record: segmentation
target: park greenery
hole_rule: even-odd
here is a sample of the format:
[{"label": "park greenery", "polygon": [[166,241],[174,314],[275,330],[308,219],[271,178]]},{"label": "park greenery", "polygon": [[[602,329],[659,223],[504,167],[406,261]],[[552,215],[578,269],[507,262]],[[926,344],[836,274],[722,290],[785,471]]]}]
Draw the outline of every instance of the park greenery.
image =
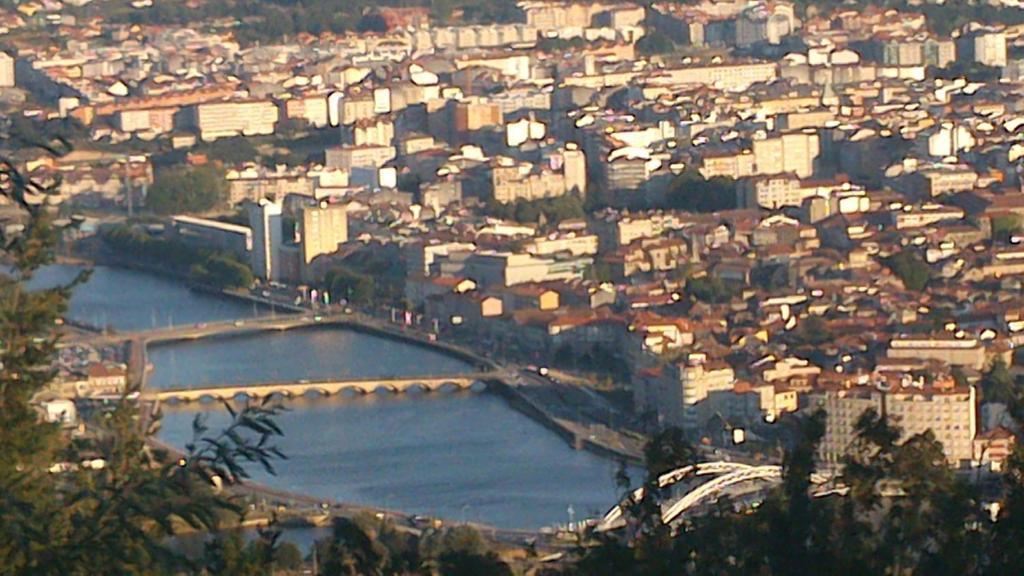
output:
[{"label": "park greenery", "polygon": [[[229,492],[215,488],[215,482],[226,489],[248,479],[247,463],[273,470],[272,460],[280,457],[273,440],[281,432],[273,422],[278,407],[257,403],[232,410],[228,426],[212,433],[199,418],[193,425],[194,436],[182,455],[174,456],[149,444],[146,439],[158,426],[160,415],[141,426],[137,402],[127,398],[101,412],[103,416],[90,423],[93,434],[73,439],[39,416],[34,397],[49,385],[59,337],[55,330],[74,288],[89,277],[86,272],[67,284],[31,291],[26,284],[42,267],[52,262],[59,229],[55,225],[52,210],[43,199],[57,189],[25,178],[7,161],[1,163],[0,193],[25,215],[25,228],[2,238],[3,256],[10,266],[0,277],[0,333],[4,334],[0,355],[0,570],[5,574],[33,576],[105,574],[210,573],[200,559],[189,559],[168,545],[168,537],[184,529],[215,530],[244,513],[243,503]],[[67,141],[42,139],[15,145],[37,146],[55,155],[68,152]],[[83,467],[84,461],[103,462],[104,466]],[[128,393],[137,392],[137,382],[130,383]]]},{"label": "park greenery", "polygon": [[196,167],[180,166],[156,171],[153,185],[149,188],[145,201],[146,209],[160,215],[207,212],[221,205],[227,200],[227,183],[222,169],[212,165],[205,165]]},{"label": "park greenery", "polygon": [[931,279],[931,270],[927,263],[918,255],[914,251],[904,250],[883,260],[883,263],[900,279],[907,290],[922,292]]},{"label": "park greenery", "polygon": [[704,213],[727,210],[736,208],[735,180],[720,176],[707,179],[696,170],[686,170],[672,180],[667,191],[663,207],[673,209]]},{"label": "park greenery", "polygon": [[736,292],[735,288],[716,276],[704,275],[706,276],[692,277],[687,280],[685,290],[687,295],[697,300],[705,303],[714,304],[729,302]]},{"label": "park greenery", "polygon": [[385,22],[376,9],[383,7],[427,7],[433,21],[467,24],[522,21],[525,16],[513,0],[493,0],[481,3],[468,0],[391,0],[384,2],[375,2],[368,0],[352,0],[340,3],[323,0],[234,0],[195,3],[184,0],[163,0],[144,10],[131,9],[128,0],[122,0],[105,10],[104,14],[111,22],[126,24],[168,24],[187,25],[193,23],[213,24],[220,23],[231,27],[236,39],[245,45],[274,42],[303,33],[318,35],[325,33],[343,33],[355,31],[380,32],[385,30]]},{"label": "park greenery", "polygon": [[568,194],[558,197],[529,201],[521,199],[514,202],[504,203],[492,201],[485,204],[485,214],[507,220],[513,220],[520,223],[530,223],[535,224],[543,221],[547,223],[556,224],[564,220],[584,218],[585,214],[583,201],[577,196],[573,194]]},{"label": "park greenery", "polygon": [[332,301],[346,300],[353,305],[362,306],[370,306],[380,304],[403,305],[405,285],[404,280],[404,270],[400,257],[392,252],[379,252],[371,248],[361,250],[347,256],[344,260],[327,271],[320,286],[330,292]]},{"label": "park greenery", "polygon": [[159,266],[162,271],[187,276],[191,281],[201,285],[219,289],[232,288],[248,288],[253,284],[254,278],[250,268],[231,253],[204,248],[196,248],[178,241],[156,238],[145,232],[129,226],[112,226],[101,231],[101,238],[107,248],[120,259],[126,259],[134,265]]},{"label": "park greenery", "polygon": [[1012,235],[1020,233],[1022,229],[1022,225],[1021,218],[1014,214],[1007,214],[992,217],[991,222],[991,234],[993,242],[1001,243],[1005,243],[1009,241]]},{"label": "park greenery", "polygon": [[642,56],[648,56],[668,54],[676,50],[676,46],[670,37],[656,30],[652,30],[646,34],[636,43],[635,48],[638,54]]}]

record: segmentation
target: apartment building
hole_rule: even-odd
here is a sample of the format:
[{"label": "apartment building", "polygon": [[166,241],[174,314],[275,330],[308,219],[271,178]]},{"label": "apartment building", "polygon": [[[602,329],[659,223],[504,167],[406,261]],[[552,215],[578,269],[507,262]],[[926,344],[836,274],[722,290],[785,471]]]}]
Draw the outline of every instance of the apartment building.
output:
[{"label": "apartment building", "polygon": [[282,257],[283,237],[282,204],[264,199],[247,205],[248,214],[253,241],[253,249],[251,253],[251,265],[255,276],[266,281],[280,281],[282,277]]},{"label": "apartment building", "polygon": [[793,173],[802,178],[809,178],[814,174],[817,160],[821,152],[819,137],[814,131],[802,131],[785,133],[759,140],[755,140],[753,144],[753,153],[756,173],[770,175],[788,173]]},{"label": "apartment building", "polygon": [[265,135],[273,134],[279,117],[279,110],[273,102],[255,100],[253,101],[236,101],[199,104],[194,109],[194,125],[202,140],[210,141],[225,137]]},{"label": "apartment building", "polygon": [[530,201],[539,199],[556,197],[564,195],[567,191],[565,178],[562,173],[544,169],[538,169],[531,164],[523,162],[516,162],[510,158],[497,158],[491,169],[491,197],[497,202],[508,203],[520,200]]},{"label": "apartment building", "polygon": [[737,179],[751,176],[755,174],[755,155],[749,150],[742,150],[733,152],[717,152],[707,153],[702,156],[699,171],[705,178],[711,178],[719,176]]},{"label": "apartment building", "polygon": [[641,379],[634,391],[634,404],[640,412],[654,415],[660,423],[679,426],[688,431],[694,430],[700,423],[700,403],[706,401],[713,392],[731,392],[736,382],[734,372],[727,364],[710,361],[704,353],[691,353],[684,361],[667,365],[659,373],[652,373]]},{"label": "apartment building", "polygon": [[982,28],[960,37],[957,41],[957,50],[961,60],[976,62],[987,66],[1002,67],[1006,66],[1008,53],[1007,40],[1007,35],[1005,31],[991,28]]},{"label": "apartment building", "polygon": [[330,120],[328,101],[326,95],[300,95],[283,101],[282,106],[284,117],[289,120],[299,121],[317,128],[322,128],[328,125]]},{"label": "apartment building", "polygon": [[16,82],[15,75],[15,61],[13,57],[5,52],[0,51],[0,88],[5,88],[14,87]]},{"label": "apartment building", "polygon": [[393,146],[385,145],[364,145],[362,146],[347,146],[327,148],[325,152],[325,163],[328,168],[337,168],[350,171],[354,168],[379,168],[396,157],[396,151]]},{"label": "apartment building", "polygon": [[825,434],[818,448],[819,459],[827,466],[836,468],[856,438],[856,425],[860,417],[869,409],[889,417],[890,422],[901,429],[900,442],[930,430],[942,445],[950,466],[959,467],[969,464],[973,458],[973,444],[977,431],[975,387],[956,387],[951,380],[928,384],[913,380],[907,375],[901,384],[880,383],[853,387],[815,390],[807,394],[806,405],[809,410],[823,409],[827,415]]},{"label": "apartment building", "polygon": [[503,114],[500,104],[485,101],[467,102],[455,102],[453,110],[453,126],[456,133],[464,133],[503,125]]},{"label": "apartment building", "polygon": [[275,171],[254,167],[248,167],[240,169],[229,170],[225,177],[228,183],[229,197],[229,202],[233,205],[248,201],[257,202],[262,199],[270,197],[280,199],[292,194],[312,197],[314,193],[314,180],[304,172],[284,171]]},{"label": "apartment building", "polygon": [[151,108],[131,109],[119,111],[115,116],[115,126],[120,130],[127,133],[146,132],[161,134],[172,132],[175,127],[174,119],[180,108],[175,107],[160,107],[158,108]]},{"label": "apartment building", "polygon": [[652,83],[685,84],[711,86],[730,92],[740,92],[745,90],[755,83],[774,81],[778,76],[778,65],[774,63],[724,63],[707,66],[692,66],[663,70],[659,70],[658,75],[652,78]]},{"label": "apartment building", "polygon": [[348,206],[344,204],[322,201],[302,206],[298,220],[303,264],[309,265],[317,256],[335,253],[341,244],[348,241]]},{"label": "apartment building", "polygon": [[983,344],[976,338],[957,338],[952,335],[929,336],[896,336],[890,342],[886,354],[888,358],[900,359],[937,360],[953,366],[964,366],[980,370],[984,369],[987,363],[986,350]]}]

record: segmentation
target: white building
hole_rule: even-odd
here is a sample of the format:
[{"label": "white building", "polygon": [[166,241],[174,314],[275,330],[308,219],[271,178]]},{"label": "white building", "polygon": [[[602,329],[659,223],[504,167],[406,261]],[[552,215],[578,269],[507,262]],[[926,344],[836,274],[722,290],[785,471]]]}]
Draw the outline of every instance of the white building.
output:
[{"label": "white building", "polygon": [[281,276],[279,267],[281,247],[283,242],[282,213],[282,205],[265,199],[247,206],[253,241],[253,248],[251,254],[251,263],[254,274],[261,279],[269,281],[279,281]]},{"label": "white building", "polygon": [[237,102],[219,102],[196,105],[194,116],[195,126],[202,140],[209,141],[224,137],[266,135],[274,134],[279,115],[279,108],[271,101],[239,101]]},{"label": "white building", "polygon": [[15,86],[16,81],[15,76],[15,65],[14,58],[5,52],[0,51],[0,88],[6,88]]}]

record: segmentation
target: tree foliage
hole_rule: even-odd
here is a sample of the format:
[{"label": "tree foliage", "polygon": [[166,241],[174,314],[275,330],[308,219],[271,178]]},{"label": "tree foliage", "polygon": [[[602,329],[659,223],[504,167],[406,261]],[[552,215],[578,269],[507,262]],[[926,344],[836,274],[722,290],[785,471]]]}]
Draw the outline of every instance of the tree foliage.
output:
[{"label": "tree foliage", "polygon": [[324,280],[324,284],[336,300],[344,298],[354,305],[369,305],[375,301],[377,286],[375,280],[372,276],[355,271],[347,267],[341,266],[328,271]]},{"label": "tree foliage", "polygon": [[152,267],[186,276],[195,283],[220,289],[229,288],[247,288],[253,284],[254,278],[250,268],[244,263],[240,262],[234,254],[205,248],[200,249],[175,241],[155,238],[146,233],[127,226],[113,226],[102,231],[101,238],[117,257],[134,263]]},{"label": "tree foliage", "polygon": [[559,197],[529,201],[520,199],[513,203],[489,202],[485,208],[485,212],[492,216],[521,223],[537,223],[543,218],[546,222],[554,224],[567,219],[577,219],[585,217],[584,203],[577,195],[568,194]]},{"label": "tree foliage", "polygon": [[164,169],[157,172],[152,186],[148,191],[145,202],[146,208],[158,214],[200,213],[208,211],[224,203],[227,198],[227,185],[223,171],[211,165],[195,167],[179,167]]},{"label": "tree foliage", "polygon": [[125,5],[122,9],[108,8],[103,15],[113,23],[180,25],[209,22],[218,19],[230,19],[238,22],[233,29],[237,39],[246,44],[277,41],[301,33],[318,35],[324,33],[343,33],[358,30],[378,32],[385,30],[383,19],[373,10],[381,6],[425,7],[430,9],[431,16],[436,22],[448,24],[457,16],[465,23],[522,22],[526,16],[513,0],[494,0],[482,3],[465,0],[401,0],[379,3],[368,0],[350,0],[340,3],[323,0],[226,0],[219,2],[190,3],[185,0],[163,0],[144,10],[133,10]]},{"label": "tree foliage", "polygon": [[358,515],[353,518],[339,518],[334,521],[331,536],[316,543],[316,551],[322,576],[397,576],[409,574],[427,574],[443,576],[511,576],[512,572],[508,565],[500,559],[475,529],[467,526],[457,526],[441,529],[429,529],[419,536],[400,528],[389,519],[379,519],[370,515]]},{"label": "tree foliage", "polygon": [[901,281],[907,290],[916,291],[922,291],[931,279],[931,268],[917,255],[913,251],[904,250],[884,260],[884,262]]},{"label": "tree foliage", "polygon": [[688,295],[700,301],[713,304],[728,302],[733,296],[735,292],[730,286],[717,277],[708,275],[708,276],[697,277],[688,279],[686,285],[685,290]]},{"label": "tree foliage", "polygon": [[991,219],[991,235],[994,242],[1008,242],[1012,235],[1018,233],[1022,230],[1022,225],[1021,218],[1014,214],[1009,214],[1005,215],[995,216]]},{"label": "tree foliage", "polygon": [[670,526],[661,521],[661,509],[672,495],[658,486],[657,477],[700,459],[680,431],[669,429],[653,439],[646,455],[648,473],[641,492],[627,491],[622,504],[627,525],[617,535],[593,534],[591,543],[580,548],[579,558],[562,573],[585,575],[709,575],[732,574],[782,575],[819,573],[853,575],[899,574],[968,575],[1020,573],[1024,558],[1014,541],[1024,535],[1024,451],[1018,448],[1004,481],[1005,498],[997,522],[992,522],[981,506],[982,488],[968,483],[948,466],[942,448],[931,432],[903,438],[897,426],[870,410],[857,419],[856,436],[834,486],[844,488],[823,495],[811,481],[817,447],[823,436],[827,417],[822,411],[788,424],[791,435],[783,461],[782,480],[755,509],[724,498],[703,513]]},{"label": "tree foliage", "polygon": [[643,56],[648,56],[672,53],[677,48],[671,38],[664,34],[655,30],[651,30],[638,41],[635,46],[637,53]]},{"label": "tree foliage", "polygon": [[[265,404],[230,409],[233,418],[226,429],[211,434],[199,419],[194,423],[194,439],[179,456],[148,444],[147,437],[155,431],[160,416],[139,422],[144,407],[127,395],[97,420],[88,422],[87,434],[72,440],[55,425],[43,422],[36,411],[36,395],[49,384],[60,336],[56,332],[57,319],[66,312],[69,295],[86,273],[70,284],[32,291],[25,284],[41,267],[51,262],[58,233],[45,197],[57,189],[24,178],[9,162],[0,161],[0,191],[25,216],[26,228],[2,239],[3,255],[12,266],[0,276],[0,448],[0,571],[8,575],[151,574],[203,568],[168,546],[168,538],[182,528],[218,529],[228,517],[238,517],[244,511],[239,498],[215,487],[239,484],[249,477],[244,464],[254,464],[272,470],[271,460],[280,456],[271,440],[281,433],[272,420],[278,408]],[[67,148],[61,140],[40,144],[55,154]],[[105,464],[100,467],[79,465],[86,460]],[[127,393],[138,392],[137,382],[132,382]]]},{"label": "tree foliage", "polygon": [[714,177],[706,180],[699,172],[692,170],[686,170],[674,178],[669,186],[664,203],[665,208],[682,210],[701,213],[713,212],[732,209],[736,208],[735,180],[725,177]]}]

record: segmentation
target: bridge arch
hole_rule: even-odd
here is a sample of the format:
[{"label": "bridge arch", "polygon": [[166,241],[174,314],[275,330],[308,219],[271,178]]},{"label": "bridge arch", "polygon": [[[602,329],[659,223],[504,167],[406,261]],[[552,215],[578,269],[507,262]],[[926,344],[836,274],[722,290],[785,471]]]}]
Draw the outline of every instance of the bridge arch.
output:
[{"label": "bridge arch", "polygon": [[[780,482],[782,478],[782,467],[775,465],[765,465],[757,466],[732,462],[705,462],[676,469],[661,475],[658,480],[659,487],[666,488],[684,480],[702,476],[715,476],[710,480],[703,483],[688,492],[668,506],[662,508],[662,520],[667,524],[674,522],[689,510],[716,496],[724,489],[745,483],[758,482],[773,484]],[[622,503],[612,508],[600,521],[597,526],[598,531],[614,530],[622,526],[624,521]],[[825,476],[814,472],[809,479],[815,484],[825,484],[829,479]],[[644,496],[644,487],[633,490],[632,496],[634,500],[638,500]]]}]

